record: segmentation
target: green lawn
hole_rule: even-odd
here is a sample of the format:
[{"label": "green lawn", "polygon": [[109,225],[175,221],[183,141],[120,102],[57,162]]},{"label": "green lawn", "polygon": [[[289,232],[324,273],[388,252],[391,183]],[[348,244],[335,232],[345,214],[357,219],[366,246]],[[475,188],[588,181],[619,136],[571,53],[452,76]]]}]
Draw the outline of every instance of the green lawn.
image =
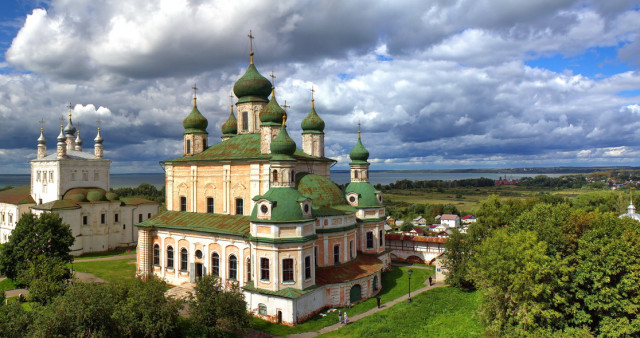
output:
[{"label": "green lawn", "polygon": [[[265,321],[256,317],[252,318],[251,327],[257,330],[278,336],[285,336],[289,334],[317,331],[327,326],[332,325],[338,322],[338,317],[337,310],[329,313],[324,317],[317,315],[305,322],[294,327],[290,327]],[[382,288],[380,295],[382,303],[390,301],[408,293],[408,276],[407,271],[412,267],[402,267],[392,266],[391,270],[382,274]],[[431,269],[421,269],[413,268],[413,273],[411,279],[411,287],[412,291],[416,290],[425,286],[423,283],[433,272],[433,267],[428,267]],[[347,315],[352,316],[364,312],[376,306],[376,299],[372,298],[356,305],[349,309],[346,309]]]},{"label": "green lawn", "polygon": [[128,247],[126,248],[117,248],[113,250],[107,252],[89,253],[78,257],[74,257],[74,261],[78,261],[87,259],[100,258],[110,257],[123,255],[136,254],[136,247]]},{"label": "green lawn", "polygon": [[463,291],[450,287],[443,287],[430,290],[414,297],[412,303],[405,302],[399,303],[388,309],[381,311],[357,321],[335,331],[322,335],[322,337],[395,337],[399,336],[406,337],[475,337],[482,336],[483,327],[476,315],[477,309],[480,304],[480,293]]},{"label": "green lawn", "polygon": [[18,288],[18,286],[12,280],[8,279],[4,279],[4,280],[0,282],[0,291],[3,291],[10,290]]},{"label": "green lawn", "polygon": [[[130,280],[135,278],[136,268],[136,258],[124,258],[126,259],[98,261],[84,262],[74,262],[73,267],[75,271],[85,272],[90,273],[108,282],[115,282],[125,280]],[[67,266],[71,267],[71,263]]]}]

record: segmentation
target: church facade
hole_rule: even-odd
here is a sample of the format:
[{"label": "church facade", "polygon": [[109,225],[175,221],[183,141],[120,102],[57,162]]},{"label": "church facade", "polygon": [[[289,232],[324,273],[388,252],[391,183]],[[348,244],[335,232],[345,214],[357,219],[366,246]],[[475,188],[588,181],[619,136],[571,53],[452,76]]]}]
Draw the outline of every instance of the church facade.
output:
[{"label": "church facade", "polygon": [[43,128],[37,142],[37,158],[31,161],[31,184],[0,192],[0,243],[6,243],[22,214],[29,212],[38,215],[42,213],[59,213],[63,222],[69,224],[75,241],[71,249],[71,255],[80,255],[85,253],[106,251],[119,247],[128,247],[136,244],[138,232],[134,225],[157,214],[159,209],[159,203],[138,198],[119,198],[116,194],[109,192],[110,184],[110,160],[103,158],[103,140],[99,128],[95,139],[93,153],[83,151],[80,133],[73,124],[70,112],[66,127],[61,125],[55,152],[48,155]]},{"label": "church facade", "polygon": [[384,235],[385,211],[382,196],[368,181],[369,154],[361,142],[360,133],[350,154],[351,182],[343,191],[330,180],[330,167],[336,162],[324,156],[324,122],[316,112],[313,97],[310,111],[302,122],[302,149],[298,148],[287,132],[285,110],[278,104],[272,83],[260,74],[254,64],[253,52],[246,73],[234,84],[237,118],[231,105],[229,117],[222,126],[222,141],[208,145],[208,120],[198,111],[195,94],[192,110],[183,121],[184,156],[162,162],[166,173],[166,199],[167,211],[139,224],[137,268],[142,277],[154,275],[173,285],[192,283],[203,274],[214,274],[226,285],[235,284],[242,288],[250,312],[266,320],[292,325],[299,323],[328,307],[344,306],[376,295],[381,290],[381,273],[390,267],[390,254],[385,250]]}]

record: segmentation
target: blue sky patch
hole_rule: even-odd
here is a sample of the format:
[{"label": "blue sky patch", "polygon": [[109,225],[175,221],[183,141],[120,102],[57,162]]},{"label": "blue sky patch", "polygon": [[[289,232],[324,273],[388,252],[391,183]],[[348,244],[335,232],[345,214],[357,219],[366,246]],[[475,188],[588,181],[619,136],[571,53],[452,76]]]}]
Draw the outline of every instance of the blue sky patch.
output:
[{"label": "blue sky patch", "polygon": [[626,97],[633,97],[640,96],[640,89],[637,89],[633,90],[624,90],[616,93],[617,96]]},{"label": "blue sky patch", "polygon": [[391,57],[387,56],[379,54],[379,55],[376,56],[377,61],[391,61],[394,59]]},{"label": "blue sky patch", "polygon": [[634,68],[617,58],[618,50],[622,45],[612,47],[604,47],[590,48],[582,54],[566,57],[561,54],[545,57],[540,57],[526,61],[525,64],[530,67],[547,69],[558,73],[562,73],[569,70],[575,75],[579,74],[594,79],[603,78],[628,71],[634,70]]}]

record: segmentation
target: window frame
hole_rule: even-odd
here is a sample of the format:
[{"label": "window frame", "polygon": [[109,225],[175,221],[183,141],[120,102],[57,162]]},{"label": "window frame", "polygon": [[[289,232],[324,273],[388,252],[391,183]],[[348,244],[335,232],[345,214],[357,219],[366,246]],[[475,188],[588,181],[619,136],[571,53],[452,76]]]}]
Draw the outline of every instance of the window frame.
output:
[{"label": "window frame", "polygon": [[333,254],[334,258],[334,265],[340,263],[340,246],[341,245],[337,244],[335,245],[334,246],[334,250]]},{"label": "window frame", "polygon": [[174,269],[175,265],[174,264],[174,250],[172,245],[168,245],[167,248],[167,254],[166,265],[167,269]]},{"label": "window frame", "polygon": [[230,254],[228,258],[228,278],[226,279],[237,281],[238,279],[238,260],[235,254]]},{"label": "window frame", "polygon": [[220,255],[216,252],[214,251],[211,256],[211,274],[215,276],[220,276]]},{"label": "window frame", "polygon": [[285,283],[295,283],[295,276],[294,259],[292,258],[284,258],[286,259],[282,259],[282,282]]},{"label": "window frame", "polygon": [[214,201],[215,201],[213,197],[207,197],[207,213],[214,213],[215,208],[214,207]]},{"label": "window frame", "polygon": [[269,282],[270,280],[270,263],[269,258],[264,257],[260,257],[260,280],[264,282]]},{"label": "window frame", "polygon": [[369,249],[373,249],[374,247],[374,238],[373,231],[367,231],[366,234],[366,248]]},{"label": "window frame", "polygon": [[153,264],[154,266],[159,267],[160,265],[160,247],[158,243],[155,243],[153,247]]},{"label": "window frame", "polygon": [[187,200],[186,196],[180,196],[180,211],[182,212],[186,212],[187,210]]},{"label": "window frame", "polygon": [[305,267],[304,265],[305,271],[305,280],[308,280],[312,278],[311,263],[311,256],[306,256],[305,259]]},{"label": "window frame", "polygon": [[183,247],[180,251],[180,271],[183,272],[187,272],[188,270],[188,251],[187,249]]}]

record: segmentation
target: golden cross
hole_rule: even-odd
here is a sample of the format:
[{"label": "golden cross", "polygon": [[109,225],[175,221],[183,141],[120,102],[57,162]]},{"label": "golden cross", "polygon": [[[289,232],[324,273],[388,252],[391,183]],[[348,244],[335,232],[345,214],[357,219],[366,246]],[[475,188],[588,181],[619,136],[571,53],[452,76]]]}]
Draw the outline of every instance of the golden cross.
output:
[{"label": "golden cross", "polygon": [[310,92],[311,90],[311,96],[312,94],[311,98],[313,102],[314,99],[314,93],[315,91],[312,85]]},{"label": "golden cross", "polygon": [[361,134],[361,127],[360,129],[361,124],[359,120],[358,125],[358,138],[360,138]]},{"label": "golden cross", "polygon": [[43,131],[44,121],[42,117],[41,120],[39,122],[41,126],[41,132]]},{"label": "golden cross", "polygon": [[274,74],[272,70],[271,73],[269,76],[271,77],[272,81],[272,86],[276,87],[275,86],[275,80],[276,76]]},{"label": "golden cross", "polygon": [[97,126],[98,124],[98,128],[99,130],[102,122],[99,118],[97,121],[96,119]]},{"label": "golden cross", "polygon": [[250,63],[253,64],[253,54],[252,42],[255,38],[252,34],[252,33],[251,29],[248,36],[250,40]]},{"label": "golden cross", "polygon": [[70,120],[72,115],[71,112],[73,107],[69,101],[69,103],[67,107],[69,110],[69,118]]},{"label": "golden cross", "polygon": [[232,93],[230,96],[229,94],[230,100],[230,105],[233,106],[233,100],[234,96]]},{"label": "golden cross", "polygon": [[61,123],[61,129],[62,131],[64,120],[65,120],[63,115],[61,115],[61,117],[59,119]]},{"label": "golden cross", "polygon": [[285,110],[291,107],[285,103],[287,102],[285,99],[284,104],[283,106],[282,104],[282,108],[286,109]]},{"label": "golden cross", "polygon": [[194,92],[193,101],[194,99],[194,107],[196,106],[197,94],[197,89],[198,89],[195,83],[194,82],[194,86],[192,88]]}]

